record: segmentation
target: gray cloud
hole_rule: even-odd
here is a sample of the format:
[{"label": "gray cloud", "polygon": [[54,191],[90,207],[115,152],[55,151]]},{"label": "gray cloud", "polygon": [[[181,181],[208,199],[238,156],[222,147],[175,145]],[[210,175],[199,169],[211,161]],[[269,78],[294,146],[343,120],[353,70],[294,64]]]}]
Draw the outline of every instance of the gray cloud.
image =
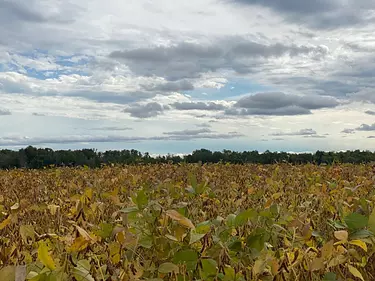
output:
[{"label": "gray cloud", "polygon": [[35,112],[31,114],[34,116],[40,116],[38,117],[42,116],[45,116],[45,114],[41,113],[37,113]]},{"label": "gray cloud", "polygon": [[46,137],[0,137],[0,146],[17,146],[49,144],[62,144],[85,143],[103,143],[126,142],[130,143],[144,141],[167,141],[171,140],[178,141],[182,141],[200,139],[229,139],[242,137],[244,135],[234,132],[225,134],[215,133],[209,132],[211,133],[188,134],[184,135],[182,134],[147,137],[133,136],[131,137],[115,135],[105,136],[79,135],[64,136]]},{"label": "gray cloud", "polygon": [[109,126],[105,127],[91,128],[90,130],[107,131],[122,131],[133,130],[132,128],[128,127],[120,127],[112,126]]},{"label": "gray cloud", "polygon": [[354,129],[347,128],[343,130],[342,133],[349,134],[353,134],[355,131],[355,129]]},{"label": "gray cloud", "polygon": [[375,136],[368,136],[369,139],[375,139]]},{"label": "gray cloud", "polygon": [[133,72],[139,75],[151,76],[156,75],[172,81],[187,78],[194,78],[199,77],[202,73],[224,69],[232,69],[240,73],[250,73],[252,67],[259,66],[260,60],[264,60],[273,57],[279,57],[285,55],[293,56],[304,55],[312,55],[322,57],[328,53],[328,49],[320,46],[308,46],[286,45],[278,43],[266,45],[244,39],[240,37],[232,37],[223,39],[209,45],[201,44],[187,43],[183,42],[176,45],[134,49],[122,51],[115,51],[110,54],[110,58],[125,62]]},{"label": "gray cloud", "polygon": [[11,115],[11,112],[9,110],[5,109],[0,109],[0,116],[3,115]]},{"label": "gray cloud", "polygon": [[315,130],[311,129],[301,129],[301,130],[294,132],[290,132],[284,133],[282,132],[270,134],[270,136],[308,136],[317,135],[317,132]]},{"label": "gray cloud", "polygon": [[289,95],[279,92],[266,92],[264,93],[258,93],[253,95],[249,95],[242,98],[235,104],[233,108],[227,109],[225,112],[226,115],[273,115],[277,116],[290,115],[300,115],[311,114],[311,110],[326,108],[332,108],[338,106],[339,102],[333,97],[321,96],[313,95],[315,96],[305,96]]},{"label": "gray cloud", "polygon": [[224,105],[213,102],[175,102],[175,103],[171,105],[176,109],[181,110],[200,110],[215,111],[224,110],[225,108],[225,106]]},{"label": "gray cloud", "polygon": [[226,109],[225,112],[226,115],[237,116],[259,115],[280,116],[305,115],[310,114],[311,114],[311,111],[307,109],[297,106],[287,106],[285,107],[273,109],[264,109],[260,108],[248,109],[243,108],[241,109],[234,108]]},{"label": "gray cloud", "polygon": [[180,131],[164,132],[163,134],[167,135],[180,136],[194,136],[205,133],[209,133],[213,132],[209,129],[205,128],[201,129],[190,129]]},{"label": "gray cloud", "polygon": [[250,6],[255,5],[262,6],[270,9],[277,13],[285,15],[286,19],[293,22],[301,23],[313,28],[322,29],[330,29],[356,25],[361,24],[363,25],[372,22],[374,18],[370,16],[375,7],[374,2],[370,0],[349,1],[341,0],[313,0],[309,1],[291,0],[226,0],[227,2],[241,4]]},{"label": "gray cloud", "polygon": [[366,114],[371,115],[375,115],[375,111],[367,110],[369,111],[365,111]]},{"label": "gray cloud", "polygon": [[137,104],[131,105],[127,108],[122,111],[129,113],[132,117],[141,118],[146,118],[155,117],[161,114],[167,108],[162,105],[156,102],[149,102],[151,103],[143,104]]},{"label": "gray cloud", "polygon": [[329,108],[335,107],[339,105],[339,103],[336,99],[332,97],[318,96],[307,96],[287,95],[281,92],[266,92],[264,93],[259,93],[241,98],[235,105],[235,107],[242,108],[249,108],[268,109],[275,109],[282,108],[290,106],[295,106],[306,109],[310,110],[314,109]]},{"label": "gray cloud", "polygon": [[142,85],[143,88],[148,91],[153,91],[170,92],[189,91],[194,90],[194,86],[190,81],[186,80],[182,80],[178,81],[168,82],[167,83],[156,85]]},{"label": "gray cloud", "polygon": [[375,123],[371,124],[373,125],[363,124],[359,127],[355,129],[358,131],[375,131]]}]

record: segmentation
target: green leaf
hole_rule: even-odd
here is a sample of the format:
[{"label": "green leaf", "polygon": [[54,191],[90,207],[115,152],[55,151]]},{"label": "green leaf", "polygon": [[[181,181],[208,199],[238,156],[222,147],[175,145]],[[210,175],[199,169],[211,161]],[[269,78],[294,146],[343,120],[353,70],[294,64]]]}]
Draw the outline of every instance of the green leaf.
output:
[{"label": "green leaf", "polygon": [[238,239],[240,238],[235,238],[235,240],[229,243],[228,247],[231,251],[240,252],[242,249],[242,244],[240,240]]},{"label": "green leaf", "polygon": [[142,236],[140,240],[139,241],[139,245],[145,248],[150,249],[152,247],[153,243],[152,237],[148,236]]},{"label": "green leaf", "polygon": [[369,217],[368,224],[368,229],[374,233],[375,233],[375,207]]},{"label": "green leaf", "polygon": [[367,226],[368,224],[369,219],[365,216],[358,213],[352,213],[350,214],[344,218],[344,220],[350,230],[358,230],[363,228]]},{"label": "green leaf", "polygon": [[73,276],[78,280],[76,281],[95,281],[93,277],[91,276],[90,271],[91,266],[88,260],[81,260],[77,262],[77,267],[74,268],[72,272]]},{"label": "green leaf", "polygon": [[209,221],[205,221],[201,223],[196,226],[195,232],[199,234],[207,234],[210,230],[211,226],[211,222]]},{"label": "green leaf", "polygon": [[216,261],[212,259],[202,259],[202,267],[204,272],[207,276],[208,277],[212,277],[216,276],[217,272],[217,268],[218,266]]},{"label": "green leaf", "polygon": [[197,242],[203,238],[206,234],[198,234],[194,232],[191,232],[190,235],[190,239],[189,243],[190,245],[196,242]]},{"label": "green leaf", "polygon": [[2,268],[0,271],[0,280],[3,281],[14,281],[15,279],[15,271],[16,271],[14,266],[9,266]]},{"label": "green leaf", "polygon": [[179,271],[179,267],[176,265],[172,263],[168,262],[161,264],[158,269],[158,270],[160,273],[164,273],[165,274],[174,272],[178,273]]},{"label": "green leaf", "polygon": [[130,207],[122,209],[119,211],[126,214],[138,212],[139,210],[137,207],[133,206],[134,207]]},{"label": "green leaf", "polygon": [[256,217],[257,216],[257,212],[255,210],[251,209],[244,211],[237,215],[234,221],[234,226],[237,227],[245,225],[248,221],[248,220]]},{"label": "green leaf", "polygon": [[148,198],[144,190],[143,189],[141,190],[137,193],[136,202],[137,205],[139,210],[143,210],[142,209],[147,206],[148,202]]},{"label": "green leaf", "polygon": [[255,249],[260,252],[264,247],[264,243],[268,240],[266,239],[269,238],[265,230],[261,228],[258,228],[249,235],[246,240],[246,243],[249,248]]},{"label": "green leaf", "polygon": [[332,272],[329,272],[325,274],[322,280],[323,281],[337,281],[336,274]]},{"label": "green leaf", "polygon": [[198,254],[196,251],[188,249],[189,250],[183,250],[176,253],[173,258],[173,262],[176,264],[186,264],[186,267],[188,271],[192,271],[196,269],[197,264],[198,260]]},{"label": "green leaf", "polygon": [[349,237],[352,240],[361,239],[371,237],[375,236],[374,235],[374,233],[370,231],[363,229],[356,231],[350,234]]},{"label": "green leaf", "polygon": [[110,237],[114,228],[112,224],[108,223],[100,223],[100,229],[97,233],[99,236],[105,239]]}]

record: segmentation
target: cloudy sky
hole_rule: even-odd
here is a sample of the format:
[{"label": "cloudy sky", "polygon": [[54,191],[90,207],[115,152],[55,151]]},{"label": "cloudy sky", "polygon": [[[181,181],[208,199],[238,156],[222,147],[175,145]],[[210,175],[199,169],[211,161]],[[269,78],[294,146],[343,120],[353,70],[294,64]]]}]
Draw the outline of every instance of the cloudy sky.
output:
[{"label": "cloudy sky", "polygon": [[58,149],[95,148],[100,150],[133,148],[154,153],[188,153],[198,148],[244,150],[300,151],[362,149],[373,150],[375,134],[375,24],[375,2],[371,0],[192,0],[188,1],[172,0],[89,0],[0,0],[0,148],[16,149],[28,145]]}]

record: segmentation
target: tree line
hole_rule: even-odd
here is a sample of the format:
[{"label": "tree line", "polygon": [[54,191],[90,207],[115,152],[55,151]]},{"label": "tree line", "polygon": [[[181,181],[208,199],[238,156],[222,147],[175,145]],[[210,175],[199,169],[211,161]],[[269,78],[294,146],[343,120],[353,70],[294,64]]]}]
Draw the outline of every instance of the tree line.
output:
[{"label": "tree line", "polygon": [[319,165],[323,164],[342,163],[355,163],[355,164],[375,162],[375,152],[355,150],[356,151],[330,152],[318,151],[314,153],[297,153],[275,152],[266,151],[262,153],[255,151],[248,151],[238,152],[229,150],[217,151],[212,151],[205,149],[195,150],[190,154],[182,156],[177,155],[151,156],[147,152],[143,154],[136,150],[112,150],[101,152],[94,149],[68,150],[53,150],[49,148],[37,148],[30,146],[17,151],[13,150],[0,150],[0,169],[26,168],[37,169],[54,166],[55,167],[67,166],[74,167],[78,166],[99,167],[103,165],[114,164],[125,164],[129,165],[136,164],[178,163],[217,163],[221,162],[225,163],[242,164],[250,163],[259,164],[287,163],[296,164],[302,164],[311,163]]}]

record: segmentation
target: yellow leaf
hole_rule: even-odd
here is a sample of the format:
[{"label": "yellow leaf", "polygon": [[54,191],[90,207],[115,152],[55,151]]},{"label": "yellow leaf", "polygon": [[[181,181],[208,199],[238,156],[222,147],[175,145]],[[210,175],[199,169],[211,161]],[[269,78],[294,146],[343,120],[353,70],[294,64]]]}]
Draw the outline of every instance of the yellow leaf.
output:
[{"label": "yellow leaf", "polygon": [[55,264],[53,260],[48,251],[48,248],[46,244],[42,241],[39,242],[38,253],[38,259],[47,267],[51,270],[55,270],[56,268]]},{"label": "yellow leaf", "polygon": [[264,260],[258,259],[260,260],[256,260],[253,268],[253,274],[256,275],[263,273],[263,270],[264,272],[266,266],[266,262]]},{"label": "yellow leaf", "polygon": [[60,206],[53,204],[49,205],[48,204],[48,208],[51,213],[52,216],[54,216],[59,208],[60,208]]},{"label": "yellow leaf", "polygon": [[278,274],[279,268],[280,267],[278,262],[277,259],[272,259],[269,263],[269,264],[271,268],[271,272],[273,276],[276,276]]},{"label": "yellow leaf", "polygon": [[0,223],[0,230],[1,230],[8,226],[11,222],[11,218],[9,215],[9,217]]},{"label": "yellow leaf", "polygon": [[340,231],[336,231],[335,230],[334,235],[338,240],[343,241],[347,241],[348,237],[348,232],[344,230]]},{"label": "yellow leaf", "polygon": [[80,236],[79,237],[75,239],[72,245],[70,246],[69,251],[72,252],[78,252],[83,250],[86,249],[89,244],[89,243],[84,237]]},{"label": "yellow leaf", "polygon": [[334,249],[333,240],[332,240],[328,242],[322,247],[321,252],[322,256],[324,259],[329,258],[332,256],[333,250]]},{"label": "yellow leaf", "polygon": [[86,230],[85,230],[79,226],[77,225],[75,225],[78,231],[82,237],[88,241],[94,240],[93,239]]},{"label": "yellow leaf", "polygon": [[353,240],[349,242],[349,244],[358,246],[364,250],[366,253],[368,249],[367,250],[367,246],[366,243],[360,240]]},{"label": "yellow leaf", "polygon": [[322,258],[318,258],[314,259],[310,266],[310,270],[312,271],[316,271],[320,270],[324,268],[324,259]]},{"label": "yellow leaf", "polygon": [[174,210],[169,210],[166,212],[167,216],[176,221],[182,225],[188,228],[195,229],[195,227],[191,221],[187,218],[182,215],[176,211]]},{"label": "yellow leaf", "polygon": [[283,194],[282,192],[279,192],[274,194],[273,193],[272,197],[275,201],[276,200],[280,198]]},{"label": "yellow leaf", "polygon": [[348,263],[348,268],[351,274],[356,277],[362,280],[363,281],[364,281],[364,279],[362,275],[359,271],[359,270],[349,264]]}]

